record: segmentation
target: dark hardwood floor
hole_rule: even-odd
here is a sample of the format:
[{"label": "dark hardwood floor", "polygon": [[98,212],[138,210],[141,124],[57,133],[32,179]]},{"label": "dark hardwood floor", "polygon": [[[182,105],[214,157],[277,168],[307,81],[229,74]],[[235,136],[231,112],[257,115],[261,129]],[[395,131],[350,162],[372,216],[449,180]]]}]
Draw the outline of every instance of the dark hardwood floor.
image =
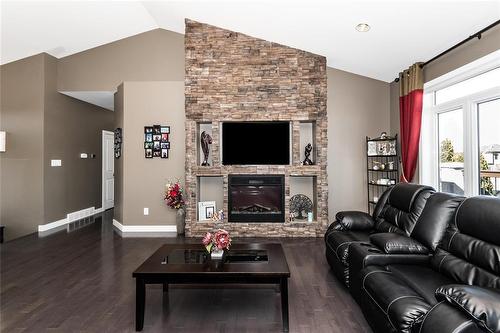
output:
[{"label": "dark hardwood floor", "polygon": [[[40,239],[36,234],[2,244],[0,248],[1,269],[0,314],[0,327],[2,332],[135,332],[135,283],[131,273],[163,243],[199,242],[199,239],[169,238],[122,238],[113,231],[111,210],[96,218],[95,223],[71,232],[62,231]],[[244,288],[233,286],[221,287],[171,285],[168,298],[163,299],[161,286],[148,287],[146,293],[146,308],[144,332],[281,332],[280,298],[275,287]],[[289,283],[290,332],[371,332],[359,308],[347,291],[334,277],[325,260],[323,238],[313,239],[274,239],[283,245],[291,272]],[[269,239],[240,239],[235,242],[259,241],[269,242]]]}]

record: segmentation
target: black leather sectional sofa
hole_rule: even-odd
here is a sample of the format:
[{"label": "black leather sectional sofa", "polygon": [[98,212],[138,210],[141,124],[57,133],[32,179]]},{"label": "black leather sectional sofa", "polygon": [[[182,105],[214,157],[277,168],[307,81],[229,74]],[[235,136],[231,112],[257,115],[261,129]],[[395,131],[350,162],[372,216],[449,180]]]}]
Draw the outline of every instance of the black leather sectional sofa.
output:
[{"label": "black leather sectional sofa", "polygon": [[386,191],[380,199],[372,215],[352,211],[340,212],[325,234],[327,260],[336,276],[345,283],[352,295],[360,305],[367,320],[376,332],[450,333],[489,332],[500,333],[500,199],[489,197],[478,197],[466,198],[438,192],[431,187],[413,184],[398,184]]}]

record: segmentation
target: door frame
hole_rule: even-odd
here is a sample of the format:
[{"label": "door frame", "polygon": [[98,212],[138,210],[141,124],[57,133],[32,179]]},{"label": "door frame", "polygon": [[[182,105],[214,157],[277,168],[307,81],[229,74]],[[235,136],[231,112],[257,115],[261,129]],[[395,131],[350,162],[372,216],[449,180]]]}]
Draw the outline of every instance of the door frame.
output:
[{"label": "door frame", "polygon": [[[105,172],[104,168],[105,164],[104,161],[105,155],[104,157],[105,147],[105,134],[113,136],[113,140],[114,140],[114,131],[102,130],[101,141],[101,194],[101,208],[104,212],[105,210],[104,202],[105,200]],[[112,150],[113,156],[113,164],[114,162],[114,153]]]}]

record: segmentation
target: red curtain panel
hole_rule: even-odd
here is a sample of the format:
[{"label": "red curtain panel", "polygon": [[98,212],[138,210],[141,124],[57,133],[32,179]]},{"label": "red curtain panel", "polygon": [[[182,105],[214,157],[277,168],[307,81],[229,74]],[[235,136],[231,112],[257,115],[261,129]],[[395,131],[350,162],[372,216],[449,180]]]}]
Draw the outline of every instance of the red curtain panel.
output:
[{"label": "red curtain panel", "polygon": [[400,95],[399,99],[400,109],[400,130],[402,169],[401,181],[406,182],[412,182],[415,172],[418,158],[421,123],[423,96],[423,71],[419,64],[415,64],[408,69],[402,72],[399,77],[400,87]]}]

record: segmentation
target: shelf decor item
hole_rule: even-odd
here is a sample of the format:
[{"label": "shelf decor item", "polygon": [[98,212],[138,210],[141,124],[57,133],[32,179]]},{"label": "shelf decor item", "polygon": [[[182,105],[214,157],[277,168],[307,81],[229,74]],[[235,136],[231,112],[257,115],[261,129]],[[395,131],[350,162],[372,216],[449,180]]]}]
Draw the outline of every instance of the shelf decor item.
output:
[{"label": "shelf decor item", "polygon": [[185,208],[184,210],[185,202],[183,196],[183,189],[179,182],[167,184],[165,194],[164,200],[167,205],[172,209],[176,209],[176,222],[177,234],[180,235],[184,234],[185,230]]},{"label": "shelf decor item", "polygon": [[212,142],[212,138],[209,134],[204,131],[201,134],[200,139],[201,147],[204,155],[204,159],[201,165],[204,166],[210,166],[209,162],[208,161],[210,151],[209,146]]},{"label": "shelf decor item", "polygon": [[315,164],[313,162],[310,158],[311,153],[313,149],[313,148],[311,144],[312,143],[308,143],[305,148],[305,153],[304,151],[305,157],[305,158],[302,164],[305,165],[311,165]]},{"label": "shelf decor item", "polygon": [[202,238],[202,243],[207,251],[210,255],[212,260],[217,260],[222,261],[225,251],[229,250],[231,243],[231,239],[229,233],[223,229],[219,229],[213,233],[207,232],[203,239]]},{"label": "shelf decor item", "polygon": [[214,215],[216,211],[216,202],[214,201],[205,201],[203,202],[199,202],[198,205],[198,220],[200,221],[204,221],[211,220]]},{"label": "shelf decor item", "polygon": [[313,207],[312,201],[306,195],[300,194],[296,194],[290,198],[290,213],[292,213],[295,219],[304,220],[308,218],[308,213],[312,213]]},{"label": "shelf decor item", "polygon": [[382,132],[380,136],[372,139],[366,136],[367,162],[367,185],[368,207],[368,212],[371,214],[383,192],[389,187],[395,184],[399,178],[399,172],[398,167],[399,163],[399,159],[397,151],[397,135],[393,137],[388,136],[385,132]]}]

